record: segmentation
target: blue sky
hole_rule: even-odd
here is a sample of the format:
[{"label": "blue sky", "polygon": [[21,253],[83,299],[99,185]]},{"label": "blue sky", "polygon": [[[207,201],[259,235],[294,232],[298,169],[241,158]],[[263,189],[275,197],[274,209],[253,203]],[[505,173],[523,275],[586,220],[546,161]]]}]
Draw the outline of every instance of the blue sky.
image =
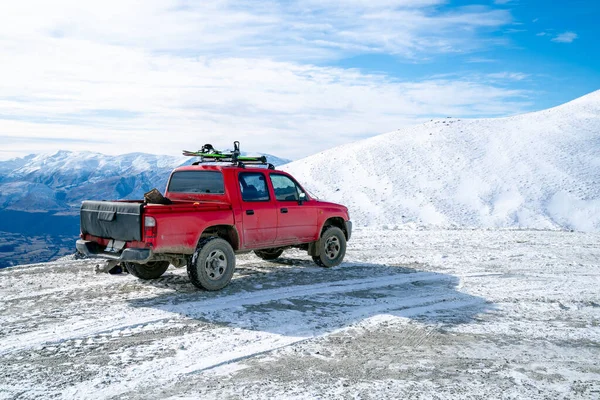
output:
[{"label": "blue sky", "polygon": [[[421,59],[409,59],[392,54],[360,54],[338,60],[336,65],[346,68],[358,68],[365,71],[375,71],[405,80],[425,79],[431,76],[449,74],[458,78],[468,76],[495,74],[501,71],[514,74],[514,78],[497,83],[517,89],[530,91],[529,96],[532,102],[530,110],[537,110],[558,105],[600,88],[600,1],[588,0],[556,1],[530,0],[492,1],[494,10],[505,10],[510,14],[507,23],[481,33],[478,40],[488,40],[490,44],[463,53],[460,48],[455,52],[422,55]],[[486,4],[491,2],[465,1],[448,1],[445,5],[438,7],[439,12],[452,12],[464,7]]]},{"label": "blue sky", "polygon": [[554,1],[500,0],[470,1],[421,0],[291,0],[229,1],[109,0],[94,4],[71,0],[27,1],[0,3],[0,136],[5,144],[0,148],[0,159],[61,149],[98,151],[113,154],[135,151],[178,155],[181,149],[195,149],[207,141],[223,148],[240,139],[244,150],[267,152],[296,159],[334,146],[447,115],[464,118],[499,117],[548,108],[600,89],[600,27],[600,2],[590,0]]}]

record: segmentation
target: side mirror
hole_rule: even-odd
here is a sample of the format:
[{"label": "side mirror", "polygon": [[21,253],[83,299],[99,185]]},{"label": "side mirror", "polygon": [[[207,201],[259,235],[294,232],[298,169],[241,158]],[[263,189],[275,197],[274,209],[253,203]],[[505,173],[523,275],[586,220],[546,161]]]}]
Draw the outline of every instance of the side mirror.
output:
[{"label": "side mirror", "polygon": [[306,193],[302,192],[299,194],[299,198],[298,203],[300,205],[304,204],[302,203],[307,200],[307,198]]}]

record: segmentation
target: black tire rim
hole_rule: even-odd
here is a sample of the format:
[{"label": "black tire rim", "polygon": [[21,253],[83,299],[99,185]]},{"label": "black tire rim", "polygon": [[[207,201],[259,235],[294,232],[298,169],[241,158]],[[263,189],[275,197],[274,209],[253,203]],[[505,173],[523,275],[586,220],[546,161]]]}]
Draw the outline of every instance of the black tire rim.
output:
[{"label": "black tire rim", "polygon": [[225,273],[227,269],[228,262],[227,257],[223,251],[217,249],[210,252],[206,259],[204,267],[208,278],[215,281],[220,279]]},{"label": "black tire rim", "polygon": [[332,236],[326,240],[325,245],[324,252],[327,258],[331,260],[335,259],[339,254],[341,250],[340,240],[335,236]]}]

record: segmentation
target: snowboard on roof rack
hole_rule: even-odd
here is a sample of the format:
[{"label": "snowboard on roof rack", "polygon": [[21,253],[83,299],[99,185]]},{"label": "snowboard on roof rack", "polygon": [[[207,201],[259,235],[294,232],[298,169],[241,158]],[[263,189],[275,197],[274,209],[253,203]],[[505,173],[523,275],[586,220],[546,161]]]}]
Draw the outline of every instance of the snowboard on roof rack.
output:
[{"label": "snowboard on roof rack", "polygon": [[217,150],[210,144],[205,144],[199,151],[193,151],[183,150],[183,155],[186,156],[200,157],[200,161],[194,163],[193,165],[197,165],[206,162],[227,162],[238,165],[240,167],[245,167],[246,164],[251,164],[266,165],[270,169],[274,169],[273,165],[267,162],[266,155],[256,157],[250,156],[242,156],[239,147],[239,141],[234,141],[234,150],[230,152],[225,152]]}]

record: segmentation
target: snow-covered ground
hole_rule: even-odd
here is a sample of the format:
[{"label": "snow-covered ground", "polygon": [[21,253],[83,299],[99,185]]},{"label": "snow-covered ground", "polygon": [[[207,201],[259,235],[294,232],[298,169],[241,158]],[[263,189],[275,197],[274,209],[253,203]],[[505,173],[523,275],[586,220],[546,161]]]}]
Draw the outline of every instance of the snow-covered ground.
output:
[{"label": "snow-covered ground", "polygon": [[334,148],[283,166],[311,191],[323,198],[347,205],[354,220],[360,226],[379,227],[385,225],[391,228],[411,224],[416,226],[497,228],[572,229],[583,231],[600,231],[600,90],[558,107],[533,113],[502,118],[468,120],[453,118],[432,121]]},{"label": "snow-covered ground", "polygon": [[459,398],[598,399],[600,391],[600,234],[557,231],[415,230],[358,230],[351,241],[345,264],[332,269],[319,269],[300,251],[288,251],[278,262],[265,262],[250,254],[239,256],[237,272],[230,286],[217,293],[198,291],[189,283],[184,270],[170,269],[162,279],[145,283],[127,275],[95,275],[92,261],[67,261],[11,268],[0,271],[0,399],[81,398],[179,399],[186,398],[300,399],[309,398],[393,398],[434,399]]}]

